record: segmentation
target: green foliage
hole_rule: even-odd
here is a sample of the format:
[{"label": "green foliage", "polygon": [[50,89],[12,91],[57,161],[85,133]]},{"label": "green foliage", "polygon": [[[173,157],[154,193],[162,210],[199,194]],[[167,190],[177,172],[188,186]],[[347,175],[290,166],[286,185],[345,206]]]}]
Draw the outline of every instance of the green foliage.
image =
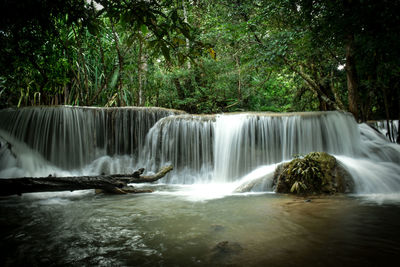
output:
[{"label": "green foliage", "polygon": [[290,192],[301,194],[312,193],[320,190],[322,186],[329,182],[325,180],[320,164],[315,158],[319,156],[318,152],[314,152],[307,155],[303,157],[298,157],[293,160],[288,166],[286,170],[286,182],[293,185],[290,188]]},{"label": "green foliage", "polygon": [[196,113],[206,113],[240,111],[272,111],[276,112],[347,109],[347,78],[345,69],[337,69],[346,65],[345,44],[349,35],[354,36],[355,61],[359,88],[359,106],[363,119],[378,118],[399,114],[400,86],[399,17],[400,3],[396,1],[352,0],[340,1],[282,0],[252,1],[248,0],[228,1],[207,0],[203,1],[139,0],[98,0],[98,7],[92,1],[70,0],[64,1],[34,0],[4,1],[0,7],[0,102],[2,107],[47,104],[93,105],[154,105],[181,109]]},{"label": "green foliage", "polygon": [[344,192],[352,185],[348,184],[345,184],[345,173],[336,162],[336,159],[332,156],[323,152],[312,152],[304,156],[296,155],[293,160],[278,167],[275,178],[277,192],[284,193],[292,193],[301,195],[322,194],[331,194],[339,192]]}]

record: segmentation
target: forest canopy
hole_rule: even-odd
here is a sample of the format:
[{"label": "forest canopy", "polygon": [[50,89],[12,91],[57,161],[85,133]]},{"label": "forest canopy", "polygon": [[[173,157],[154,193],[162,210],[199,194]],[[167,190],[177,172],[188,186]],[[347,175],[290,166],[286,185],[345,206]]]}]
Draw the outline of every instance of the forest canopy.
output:
[{"label": "forest canopy", "polygon": [[0,107],[17,107],[37,105],[154,106],[182,109],[192,113],[209,113],[239,111],[272,111],[276,112],[326,110],[348,110],[360,121],[385,118],[398,119],[400,115],[400,1],[382,0],[196,0],[96,0],[22,0],[18,1],[2,0],[0,6]]}]

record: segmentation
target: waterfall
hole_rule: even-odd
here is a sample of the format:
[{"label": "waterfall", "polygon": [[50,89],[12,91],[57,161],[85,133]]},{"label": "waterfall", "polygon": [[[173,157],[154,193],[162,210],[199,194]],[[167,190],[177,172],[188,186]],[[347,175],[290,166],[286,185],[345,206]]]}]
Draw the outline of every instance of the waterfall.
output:
[{"label": "waterfall", "polygon": [[391,142],[385,138],[385,136],[376,131],[364,123],[359,125],[360,132],[361,136],[361,144],[360,148],[362,152],[362,157],[371,159],[376,162],[393,162],[399,164],[400,162],[400,146],[397,144]]},{"label": "waterfall", "polygon": [[177,184],[236,183],[242,180],[257,179],[268,177],[269,181],[263,188],[269,188],[270,178],[275,164],[289,160],[296,154],[304,154],[314,151],[322,151],[335,155],[353,177],[357,193],[384,192],[400,192],[400,146],[390,142],[378,132],[366,124],[358,125],[349,113],[339,112],[265,113],[245,113],[210,115],[190,115],[177,111],[158,108],[95,108],[62,106],[64,107],[46,107],[0,110],[0,177],[37,176],[45,176],[53,172],[59,175],[87,175],[105,173],[130,172],[138,167],[145,167],[147,171],[156,171],[162,166],[169,164],[174,165],[174,172],[167,175],[162,181],[168,183]]},{"label": "waterfall", "polygon": [[161,118],[181,112],[158,108],[100,108],[78,107],[60,106],[58,107],[42,107],[24,108],[16,110],[12,109],[0,110],[0,129],[6,132],[14,139],[24,143],[33,150],[39,152],[41,156],[56,166],[69,170],[83,167],[99,157],[106,155],[129,155],[137,158],[139,148],[143,147],[146,135],[150,128]]},{"label": "waterfall", "polygon": [[216,135],[215,154],[215,174],[220,181],[233,181],[261,165],[271,164],[290,159],[297,154],[304,154],[314,151],[323,151],[334,154],[343,154],[355,156],[359,154],[359,132],[353,118],[348,114],[336,112],[325,112],[327,113],[261,114],[252,114],[222,115],[217,117],[215,128]]},{"label": "waterfall", "polygon": [[147,162],[151,162],[153,170],[167,162],[171,162],[178,171],[185,169],[185,175],[178,175],[173,182],[180,183],[192,183],[196,174],[216,182],[225,182],[234,181],[253,170],[258,166],[276,163],[292,158],[295,154],[305,154],[312,151],[323,151],[334,154],[341,154],[353,156],[361,155],[359,130],[352,116],[346,113],[335,112],[313,113],[304,113],[273,114],[265,113],[250,113],[209,116],[196,116],[192,115],[174,116],[161,119],[150,131],[146,139]]},{"label": "waterfall", "polygon": [[350,174],[354,182],[354,191],[359,194],[387,194],[400,193],[400,145],[392,143],[383,135],[366,124],[360,124],[359,126],[361,138],[361,144],[360,148],[362,153],[361,157],[353,158],[346,155],[336,155],[336,157]]},{"label": "waterfall", "polygon": [[214,122],[216,117],[212,116],[178,115],[160,119],[149,132],[146,138],[145,146],[143,150],[146,154],[143,158],[147,169],[155,170],[168,163],[171,163],[178,175],[171,176],[167,177],[168,182],[175,183],[186,183],[209,182],[212,178],[213,154],[213,139],[215,127]]},{"label": "waterfall", "polygon": [[336,156],[336,157],[350,174],[353,179],[355,188],[354,191],[359,194],[393,193],[400,193],[400,165],[393,162],[379,162],[363,158],[356,159],[344,156]]},{"label": "waterfall", "polygon": [[383,136],[385,136],[389,141],[394,142],[398,142],[400,132],[399,131],[399,124],[400,126],[399,120],[391,120],[387,121],[376,121],[368,123],[370,124],[381,132]]}]

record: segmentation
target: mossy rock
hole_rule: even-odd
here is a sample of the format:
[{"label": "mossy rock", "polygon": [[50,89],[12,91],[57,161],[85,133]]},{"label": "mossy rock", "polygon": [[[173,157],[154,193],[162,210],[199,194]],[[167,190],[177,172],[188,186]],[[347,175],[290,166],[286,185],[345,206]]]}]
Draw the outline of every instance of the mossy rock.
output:
[{"label": "mossy rock", "polygon": [[344,193],[351,192],[353,188],[353,183],[350,176],[341,165],[337,162],[336,158],[324,152],[312,152],[302,157],[297,157],[288,163],[284,163],[278,166],[275,171],[273,185],[276,192],[281,193],[291,193],[301,195],[310,195]]}]

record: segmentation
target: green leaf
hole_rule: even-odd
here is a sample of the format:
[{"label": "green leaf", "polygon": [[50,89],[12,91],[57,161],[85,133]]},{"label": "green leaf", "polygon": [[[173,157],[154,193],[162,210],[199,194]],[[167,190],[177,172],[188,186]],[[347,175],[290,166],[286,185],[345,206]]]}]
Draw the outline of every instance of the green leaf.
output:
[{"label": "green leaf", "polygon": [[146,35],[148,33],[148,29],[146,25],[142,24],[141,27],[141,31],[143,35]]},{"label": "green leaf", "polygon": [[118,79],[119,71],[117,68],[113,74],[110,84],[110,87],[111,89],[115,87],[116,84]]},{"label": "green leaf", "polygon": [[300,183],[301,187],[305,190],[307,190],[307,188],[306,184],[302,183]]},{"label": "green leaf", "polygon": [[298,192],[299,188],[299,183],[297,180],[294,184],[293,182],[292,188],[291,186],[290,192],[294,192],[294,191]]}]

